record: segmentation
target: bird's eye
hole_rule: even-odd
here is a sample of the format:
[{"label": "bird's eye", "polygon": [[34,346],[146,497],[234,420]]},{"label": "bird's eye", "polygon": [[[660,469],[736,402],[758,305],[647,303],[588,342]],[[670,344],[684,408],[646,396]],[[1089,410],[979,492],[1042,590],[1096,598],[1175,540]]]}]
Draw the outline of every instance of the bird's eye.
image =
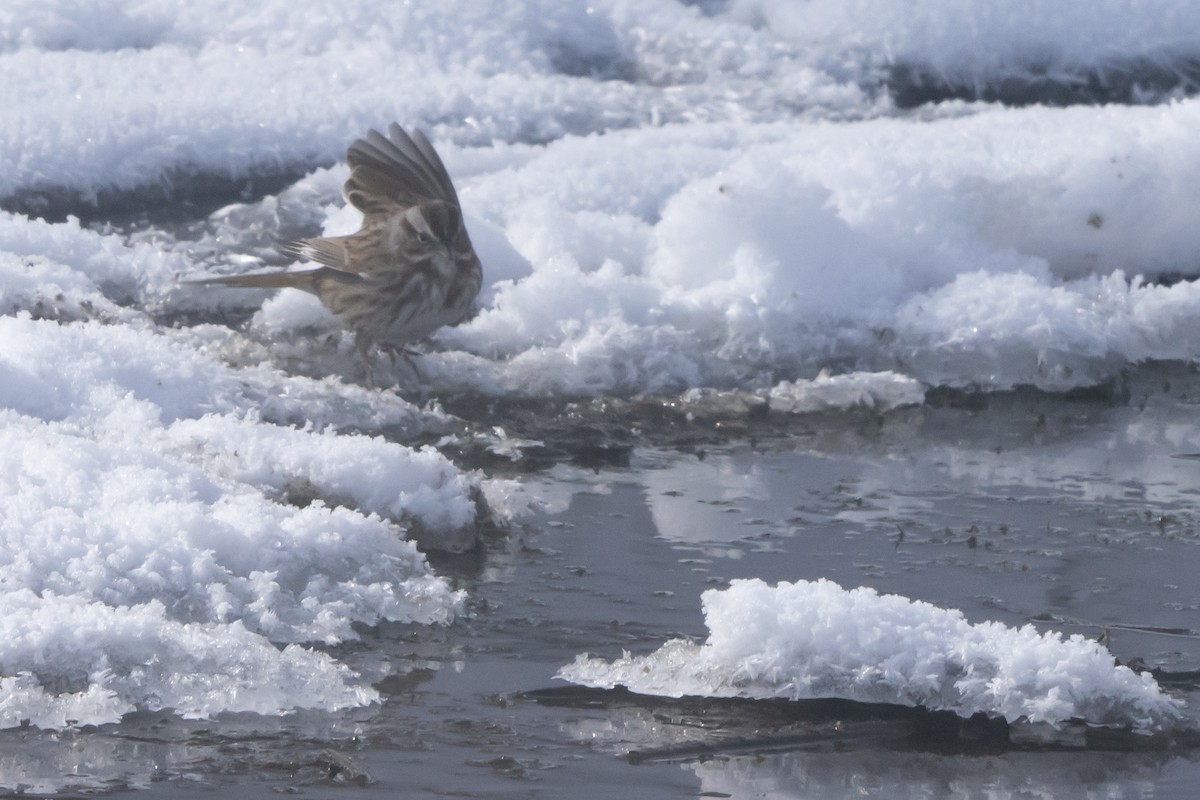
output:
[{"label": "bird's eye", "polygon": [[434,239],[432,235],[426,232],[422,231],[417,231],[417,240],[423,244],[428,244],[433,243]]}]

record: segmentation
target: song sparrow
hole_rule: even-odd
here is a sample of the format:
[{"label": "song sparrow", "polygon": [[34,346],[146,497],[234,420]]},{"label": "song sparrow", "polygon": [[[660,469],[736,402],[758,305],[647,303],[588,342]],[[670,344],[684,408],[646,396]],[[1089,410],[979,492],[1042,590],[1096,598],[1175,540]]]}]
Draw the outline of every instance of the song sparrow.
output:
[{"label": "song sparrow", "polygon": [[363,360],[367,383],[371,383],[370,347],[378,344],[395,355],[405,344],[423,338],[444,325],[455,325],[467,317],[481,286],[482,268],[465,228],[457,195],[445,166],[424,134],[416,129],[411,137],[394,122],[385,137],[373,129],[350,145],[346,156],[352,171],[343,188],[346,199],[364,214],[360,229],[351,235],[303,239],[288,250],[325,266],[316,269],[214,278],[194,283],[259,288],[297,288],[313,293],[352,331]]}]

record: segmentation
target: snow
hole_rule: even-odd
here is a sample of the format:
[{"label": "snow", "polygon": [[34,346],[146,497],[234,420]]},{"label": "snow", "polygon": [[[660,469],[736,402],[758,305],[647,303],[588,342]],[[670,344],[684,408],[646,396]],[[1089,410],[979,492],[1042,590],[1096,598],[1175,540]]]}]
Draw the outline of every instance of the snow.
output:
[{"label": "snow", "polygon": [[[1074,74],[1147,60],[1168,65],[1192,59],[1199,16],[1188,4],[1163,2],[1131,19],[1120,4],[1027,2],[1017,9],[931,1],[900,13],[886,4],[739,2],[720,7],[614,1],[579,7],[530,0],[497,13],[467,2],[383,12],[368,4],[330,30],[325,13],[294,14],[280,2],[241,12],[216,1],[208,4],[124,4],[87,19],[71,4],[10,6],[0,33],[8,82],[0,193],[26,206],[113,191],[182,191],[195,176],[278,175],[340,160],[350,139],[393,118],[430,128],[457,180],[488,281],[476,319],[442,335],[427,377],[441,389],[538,396],[681,391],[698,386],[764,388],[821,372],[896,371],[928,385],[1005,389],[1026,383],[1057,391],[1102,382],[1127,364],[1154,358],[1192,358],[1198,349],[1191,285],[1151,286],[1133,279],[1193,273],[1198,233],[1185,217],[1200,158],[1190,136],[1200,112],[1192,99],[1156,105],[1021,109],[953,103],[901,117],[872,88],[879,67],[923,61],[931,73],[977,83],[1005,80],[1023,69],[1069,84]],[[156,230],[123,259],[119,237],[68,228],[60,239],[113,256],[82,264],[115,303],[142,303],[160,313],[264,307],[246,334],[277,361],[312,363],[325,375],[349,348],[310,342],[314,329],[340,338],[339,326],[308,297],[173,287],[175,277],[250,269],[279,253],[273,237],[352,230],[357,220],[338,197],[344,166],[317,169],[277,196],[218,212],[198,242]],[[52,304],[96,303],[74,277],[34,262],[4,292]],[[8,216],[5,249],[37,261],[34,247],[54,226]],[[171,75],[186,73],[191,92],[167,92]],[[382,87],[404,84],[403,108]],[[263,350],[252,347],[242,361],[263,360]]]},{"label": "snow", "polygon": [[[922,402],[927,387],[1064,390],[1103,383],[1145,359],[1197,361],[1200,349],[1193,187],[1200,181],[1199,106],[1185,80],[1200,50],[1200,10],[1181,0],[1142,3],[1029,0],[1016,4],[927,0],[918,3],[640,0],[396,3],[372,0],[336,10],[315,2],[9,0],[0,18],[0,576],[0,610],[12,633],[0,642],[0,680],[9,688],[4,723],[112,722],[131,709],[169,706],[189,715],[342,706],[374,698],[324,647],[380,620],[450,623],[464,600],[429,568],[407,537],[417,529],[446,550],[472,546],[479,494],[503,517],[545,505],[525,487],[463,472],[435,451],[403,445],[453,434],[455,421],[437,406],[404,400],[418,378],[423,393],[563,399],[604,395],[661,395],[693,413],[885,411]],[[418,366],[376,364],[383,391],[365,389],[351,338],[312,297],[190,286],[184,280],[288,265],[279,244],[307,235],[353,231],[359,219],[340,197],[347,143],[394,120],[428,130],[455,180],[486,277],[476,317],[437,334]],[[960,100],[903,112],[893,95],[905,70],[929,83],[997,90],[1016,80],[1137,98],[1142,104],[1017,108]],[[243,642],[248,675],[275,675],[276,689],[227,682],[222,640]],[[86,643],[53,620],[69,613],[95,621]],[[154,642],[170,654],[151,676],[134,663]],[[174,688],[180,675],[199,676],[190,694]]]},{"label": "snow", "polygon": [[[761,389],[830,371],[898,372],[927,385],[997,389],[1029,384],[1056,391],[1102,383],[1126,365],[1150,359],[1193,359],[1200,348],[1192,282],[1154,283],[1194,272],[1199,233],[1187,220],[1186,188],[1200,177],[1200,155],[1187,134],[1200,120],[1200,105],[1189,101],[1154,107],[988,109],[927,121],[876,119],[839,124],[771,123],[678,125],[563,138],[543,146],[511,145],[468,151],[447,147],[452,170],[463,159],[462,195],[485,267],[486,288],[476,318],[436,336],[440,351],[422,360],[423,376],[441,390],[541,396],[677,392],[697,387]],[[247,333],[253,340],[310,363],[350,349],[310,335],[314,328],[337,339],[340,328],[311,301],[282,294],[266,303]],[[262,294],[221,292],[198,296],[194,290],[167,293],[162,308],[182,310],[206,302],[249,311],[262,303]],[[352,229],[334,181],[319,177],[330,233]]]},{"label": "snow", "polygon": [[995,82],[1008,77],[1042,75],[1068,81],[1089,70],[1115,70],[1138,58],[1167,64],[1195,53],[1200,29],[1200,14],[1191,4],[1169,1],[1140,4],[1135,15],[1124,0],[1104,0],[1095,3],[1024,0],[1003,5],[922,0],[901,8],[884,0],[820,0],[799,4],[769,0],[732,0],[729,13],[735,18],[768,27],[782,38],[826,52],[838,46],[880,55],[890,63],[918,66],[944,80],[979,83]]},{"label": "snow", "polygon": [[1151,677],[1118,665],[1103,646],[1078,634],[1065,638],[1057,632],[1040,633],[1030,625],[1014,629],[997,622],[969,623],[960,612],[895,595],[881,595],[866,586],[848,591],[828,579],[771,585],[757,579],[733,581],[727,590],[708,590],[701,596],[709,635],[702,644],[676,638],[645,657],[626,654],[610,662],[583,654],[559,671],[557,677],[586,686],[609,688],[621,685],[634,692],[674,697],[693,696],[806,699],[836,697],[864,702],[900,704],[952,711],[966,718],[978,712],[1008,720],[1056,725],[1078,718],[1093,724],[1152,730],[1179,720],[1180,702],[1165,695]]},{"label": "snow", "polygon": [[264,638],[238,624],[182,623],[170,618],[161,602],[155,601],[120,608],[82,598],[23,590],[5,595],[4,660],[7,676],[0,678],[0,690],[6,699],[0,714],[1,727],[16,727],[24,722],[47,729],[110,722],[131,711],[171,709],[186,718],[208,717],[216,710],[252,711],[263,714],[279,714],[301,707],[331,710],[364,704],[376,699],[373,688],[353,685],[350,670],[325,655],[292,644],[280,651]]},{"label": "snow", "polygon": [[[0,725],[33,724],[52,727],[113,722],[131,710],[169,708],[185,716],[209,716],[226,710],[277,713],[296,708],[335,709],[376,700],[376,693],[333,657],[296,644],[356,638],[352,624],[384,621],[449,624],[460,609],[464,597],[431,571],[401,526],[415,522],[456,542],[475,525],[474,482],[432,449],[413,450],[378,436],[337,434],[328,421],[357,419],[360,424],[420,424],[421,412],[402,402],[339,395],[336,383],[231,369],[200,350],[174,341],[128,310],[118,310],[131,322],[33,320],[26,311],[0,319],[0,541],[0,606],[5,610],[0,665],[6,700]],[[309,420],[303,429],[267,421],[301,414]]]}]

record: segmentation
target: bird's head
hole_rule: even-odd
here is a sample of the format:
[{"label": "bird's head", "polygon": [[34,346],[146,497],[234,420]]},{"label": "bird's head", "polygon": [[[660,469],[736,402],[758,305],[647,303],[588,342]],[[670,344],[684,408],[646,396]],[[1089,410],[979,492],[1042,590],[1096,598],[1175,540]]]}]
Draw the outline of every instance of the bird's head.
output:
[{"label": "bird's head", "polygon": [[439,200],[430,200],[410,207],[401,217],[401,228],[407,247],[416,259],[431,257],[441,260],[456,261],[474,255],[462,218],[461,210],[454,204]]}]

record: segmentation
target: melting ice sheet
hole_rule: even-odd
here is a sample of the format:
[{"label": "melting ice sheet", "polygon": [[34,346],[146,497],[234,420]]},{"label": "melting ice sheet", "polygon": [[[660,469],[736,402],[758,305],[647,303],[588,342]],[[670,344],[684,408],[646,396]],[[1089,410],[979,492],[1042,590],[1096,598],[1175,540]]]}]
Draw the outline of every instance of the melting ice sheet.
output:
[{"label": "melting ice sheet", "polygon": [[953,711],[965,718],[979,712],[1004,719],[1057,724],[1073,719],[1146,731],[1162,728],[1177,719],[1180,703],[1163,693],[1152,677],[1116,665],[1106,648],[1077,634],[1067,639],[1054,632],[1039,633],[1030,625],[1015,629],[996,622],[969,623],[960,612],[862,587],[848,591],[828,580],[770,584],[756,579],[733,581],[728,590],[709,590],[701,596],[710,636],[703,644],[674,639],[646,657],[627,654],[613,662],[581,655],[556,676],[584,686],[611,688],[620,685],[639,693],[674,697],[695,696],[802,699],[836,697],[863,702],[901,704]]}]

